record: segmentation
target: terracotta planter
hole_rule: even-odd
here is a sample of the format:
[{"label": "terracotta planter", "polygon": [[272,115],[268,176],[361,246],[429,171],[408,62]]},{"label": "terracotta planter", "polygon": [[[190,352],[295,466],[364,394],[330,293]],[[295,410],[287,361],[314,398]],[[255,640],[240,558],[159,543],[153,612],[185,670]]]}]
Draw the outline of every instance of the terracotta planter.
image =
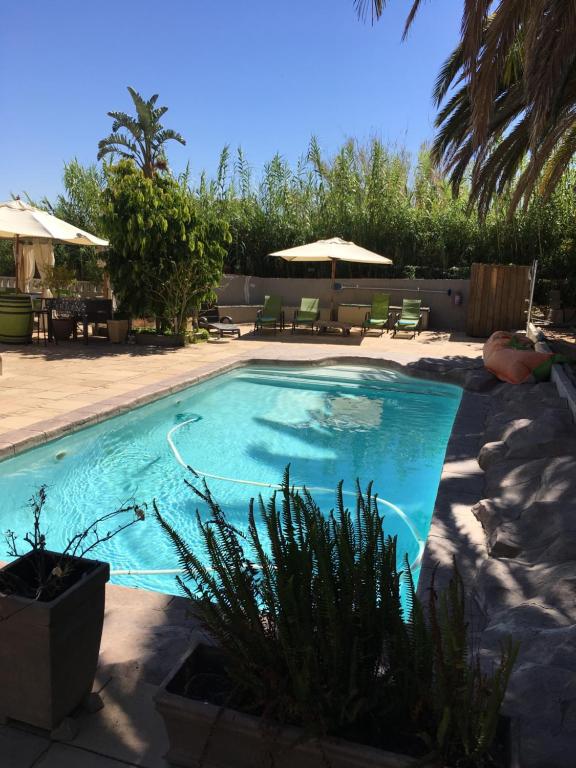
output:
[{"label": "terracotta planter", "polygon": [[53,318],[51,322],[53,337],[58,341],[65,341],[70,339],[74,330],[74,326],[75,322],[73,318]]},{"label": "terracotta planter", "polygon": [[[109,578],[109,564],[97,561],[70,557],[83,571],[83,575],[61,595],[50,601],[42,602],[14,595],[0,595],[0,719],[13,718],[41,728],[53,730],[91,693],[97,665],[104,615],[105,585]],[[2,573],[18,571],[33,552],[3,567]]]},{"label": "terracotta planter", "polygon": [[157,709],[164,721],[169,741],[169,749],[165,757],[170,764],[184,768],[249,768],[272,765],[276,768],[369,768],[410,768],[417,765],[417,761],[408,757],[337,739],[313,740],[303,738],[302,730],[294,727],[273,727],[256,717],[177,694],[179,673],[190,665],[209,671],[215,649],[197,641],[163,682],[154,698]]},{"label": "terracotta planter", "polygon": [[107,322],[108,336],[110,343],[125,343],[128,335],[129,325],[129,320],[108,320]]},{"label": "terracotta planter", "polygon": [[142,334],[135,334],[136,344],[146,346],[169,347],[182,347],[186,345],[186,338],[184,334],[163,335],[161,334]]}]

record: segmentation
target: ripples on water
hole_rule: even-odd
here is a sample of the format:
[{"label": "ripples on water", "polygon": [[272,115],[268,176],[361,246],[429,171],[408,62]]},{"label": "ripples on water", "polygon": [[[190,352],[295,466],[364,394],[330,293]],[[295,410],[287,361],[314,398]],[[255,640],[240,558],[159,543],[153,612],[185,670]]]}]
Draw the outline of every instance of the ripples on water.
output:
[{"label": "ripples on water", "polygon": [[[410,523],[391,509],[384,509],[386,533],[399,536],[399,553],[406,551],[413,561],[420,550],[413,531],[423,540],[427,534],[447,442],[462,392],[458,387],[412,379],[384,369],[341,366],[319,368],[277,369],[252,367],[225,374],[170,397],[86,429],[0,463],[0,531],[10,529],[22,536],[32,524],[26,501],[43,483],[49,488],[44,521],[50,548],[58,548],[95,518],[133,499],[148,503],[155,498],[163,514],[194,545],[200,543],[194,514],[199,501],[183,481],[191,476],[178,463],[166,437],[171,429],[174,447],[185,463],[205,473],[258,483],[280,483],[285,466],[290,463],[293,483],[326,489],[312,492],[322,510],[333,508],[337,482],[343,478],[345,490],[354,493],[356,477],[364,488],[370,480],[379,496],[399,508]],[[94,555],[109,561],[113,569],[162,569],[178,567],[171,547],[151,518],[102,545]],[[209,486],[235,526],[245,528],[249,498],[261,492],[267,498],[271,491],[259,486],[209,479]],[[113,582],[167,592],[175,591],[174,576],[116,576]]]}]

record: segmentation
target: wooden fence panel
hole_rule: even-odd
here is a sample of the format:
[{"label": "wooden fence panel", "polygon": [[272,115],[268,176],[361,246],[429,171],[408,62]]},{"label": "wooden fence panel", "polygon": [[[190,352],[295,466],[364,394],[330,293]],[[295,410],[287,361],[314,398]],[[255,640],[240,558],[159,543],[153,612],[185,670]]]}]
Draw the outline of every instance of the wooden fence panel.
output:
[{"label": "wooden fence panel", "polygon": [[530,291],[530,266],[514,266],[474,263],[472,267],[466,331],[469,336],[478,337],[487,337],[497,330],[517,330],[525,327]]}]

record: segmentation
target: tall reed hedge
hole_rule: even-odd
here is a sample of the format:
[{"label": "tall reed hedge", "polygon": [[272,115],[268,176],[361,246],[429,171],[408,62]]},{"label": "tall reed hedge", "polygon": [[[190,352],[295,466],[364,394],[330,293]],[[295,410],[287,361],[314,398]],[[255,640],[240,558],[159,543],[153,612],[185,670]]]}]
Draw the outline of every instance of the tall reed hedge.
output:
[{"label": "tall reed hedge", "polygon": [[259,179],[255,177],[241,149],[234,158],[225,146],[215,178],[209,181],[204,177],[195,193],[223,207],[233,235],[226,264],[227,271],[265,276],[327,274],[326,266],[288,264],[266,257],[270,251],[325,237],[341,236],[394,259],[394,266],[387,269],[350,266],[348,275],[344,264],[341,276],[402,276],[415,277],[467,276],[472,261],[527,264],[539,258],[542,277],[563,279],[576,269],[576,205],[574,197],[575,172],[571,170],[547,204],[536,198],[527,211],[508,218],[508,197],[502,194],[483,222],[469,207],[466,187],[454,199],[444,176],[434,166],[425,147],[414,161],[405,150],[387,147],[376,138],[364,145],[349,139],[332,158],[324,156],[317,141],[313,138],[307,153],[294,167],[277,154],[265,167]]},{"label": "tall reed hedge", "polygon": [[[458,198],[453,198],[444,175],[432,164],[429,151],[424,147],[415,159],[405,149],[386,146],[376,138],[363,144],[353,140],[346,141],[333,157],[327,157],[313,137],[307,152],[294,166],[277,153],[257,176],[240,148],[234,153],[224,147],[214,179],[203,174],[198,184],[191,185],[189,171],[180,180],[208,209],[213,205],[228,224],[232,235],[225,263],[225,271],[264,276],[328,276],[327,265],[291,264],[266,257],[271,251],[322,238],[340,236],[394,259],[394,266],[385,268],[342,265],[339,274],[344,278],[359,276],[432,277],[467,276],[472,261],[529,264],[536,257],[540,263],[540,289],[536,299],[544,300],[549,287],[563,287],[566,300],[576,299],[576,170],[571,168],[547,203],[536,196],[526,211],[508,216],[508,195],[500,195],[483,221],[468,206],[468,190],[464,184]],[[97,212],[102,193],[102,170],[96,166],[84,167],[75,160],[65,165],[64,192],[52,205],[45,199],[41,205],[91,231],[106,237]],[[14,270],[10,243],[0,241],[0,273]],[[96,254],[90,253],[77,271],[88,278],[95,270]],[[64,249],[62,258],[76,267],[80,249]]]}]

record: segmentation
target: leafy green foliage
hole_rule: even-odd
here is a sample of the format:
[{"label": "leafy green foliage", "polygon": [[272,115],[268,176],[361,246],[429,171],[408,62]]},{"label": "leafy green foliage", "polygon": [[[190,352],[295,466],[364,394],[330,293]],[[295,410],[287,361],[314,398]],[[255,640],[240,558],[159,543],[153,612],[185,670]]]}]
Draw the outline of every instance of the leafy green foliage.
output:
[{"label": "leafy green foliage", "polygon": [[12,240],[0,240],[0,275],[5,276],[11,276],[15,275],[15,267],[13,249],[13,244]]},{"label": "leafy green foliage", "polygon": [[454,197],[449,180],[435,165],[427,148],[423,148],[415,162],[404,150],[389,148],[376,139],[364,145],[349,140],[332,158],[324,156],[317,141],[313,138],[306,156],[293,168],[278,155],[267,164],[260,178],[255,178],[241,149],[232,163],[228,147],[224,148],[215,180],[202,180],[195,194],[208,205],[216,205],[228,222],[232,235],[226,262],[226,271],[265,276],[329,276],[329,265],[293,264],[266,257],[269,252],[326,237],[339,236],[394,259],[394,266],[386,268],[339,264],[339,277],[467,277],[471,262],[528,264],[537,257],[542,278],[565,280],[567,264],[576,263],[576,205],[572,191],[576,180],[576,172],[570,169],[546,202],[536,195],[529,207],[510,218],[508,193],[494,199],[484,219],[468,209],[469,189],[466,177]]},{"label": "leafy green foliage", "polygon": [[108,268],[115,291],[123,308],[135,315],[159,317],[180,329],[187,313],[212,297],[213,290],[220,281],[226,244],[230,238],[226,222],[218,216],[216,207],[208,208],[191,194],[184,180],[179,182],[166,173],[147,178],[129,161],[125,160],[107,169],[108,186],[103,194],[103,220],[111,245],[107,258]]},{"label": "leafy green foliage", "polygon": [[158,94],[153,95],[149,100],[145,100],[134,88],[127,87],[136,111],[136,117],[117,111],[107,113],[113,119],[112,132],[109,136],[99,142],[98,160],[110,155],[133,160],[147,178],[152,178],[158,170],[164,171],[168,168],[164,145],[169,141],[176,141],[182,145],[186,143],[180,134],[171,129],[165,129],[160,122],[168,107],[156,107]]},{"label": "leafy green foliage", "polygon": [[[304,727],[309,735],[334,735],[372,745],[432,756],[439,763],[465,767],[489,765],[488,757],[514,653],[505,654],[493,677],[484,675],[469,654],[463,587],[457,571],[447,592],[438,598],[434,591],[428,610],[418,601],[408,563],[403,572],[397,568],[397,539],[386,536],[371,485],[364,494],[358,486],[356,508],[351,513],[344,505],[341,483],[338,488],[336,509],[324,515],[308,491],[291,489],[288,468],[281,489],[267,501],[250,502],[247,533],[234,529],[204,483],[202,490],[188,484],[208,507],[211,517],[206,521],[197,511],[197,522],[203,544],[204,554],[194,552],[155,507],[155,515],[174,546],[185,577],[178,579],[203,627],[216,639],[224,652],[226,671],[233,686],[228,705],[271,719]],[[407,613],[400,600],[403,580],[407,591]],[[257,515],[267,535],[264,541],[256,524]]]},{"label": "leafy green foliage", "polygon": [[45,276],[42,282],[42,286],[49,289],[55,297],[59,297],[68,289],[72,286],[75,281],[75,272],[65,265],[55,265],[45,268]]}]

